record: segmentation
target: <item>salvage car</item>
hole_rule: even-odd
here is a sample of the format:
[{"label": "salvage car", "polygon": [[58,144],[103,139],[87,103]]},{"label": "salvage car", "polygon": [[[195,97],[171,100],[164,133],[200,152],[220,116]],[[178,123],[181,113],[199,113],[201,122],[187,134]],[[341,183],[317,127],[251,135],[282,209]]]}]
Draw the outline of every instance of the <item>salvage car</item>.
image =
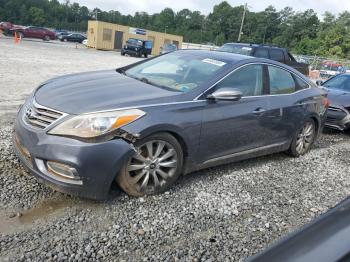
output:
[{"label": "salvage car", "polygon": [[30,96],[19,110],[14,129],[14,148],[20,160],[32,174],[59,191],[96,199],[105,199],[114,181],[127,193],[133,196],[151,195],[167,191],[180,176],[200,169],[249,158],[285,151],[296,157],[307,153],[323,128],[327,109],[326,93],[296,70],[274,61],[221,52],[198,50],[180,50],[113,70],[81,73],[54,78],[40,85]]},{"label": "salvage car", "polygon": [[69,42],[74,42],[81,43],[85,40],[87,39],[86,36],[83,35],[78,33],[69,33],[71,34],[64,35],[60,35],[59,38],[60,41]]},{"label": "salvage car", "polygon": [[321,64],[320,73],[320,77],[323,79],[328,79],[334,76],[345,72],[346,70],[346,68],[341,64],[335,62],[329,61],[325,61]]},{"label": "salvage car", "polygon": [[326,88],[328,92],[328,96],[330,103],[328,110],[327,119],[325,125],[330,128],[337,129],[343,131],[349,129],[350,125],[350,74],[346,73],[342,74],[339,74],[335,76],[324,82],[320,80],[316,82],[317,84]]},{"label": "salvage car", "polygon": [[53,40],[56,38],[55,33],[47,29],[42,27],[28,26],[29,27],[19,28],[14,28],[9,30],[11,34],[13,34],[17,33],[17,35],[21,38],[37,38],[42,39],[46,41]]},{"label": "salvage car", "polygon": [[218,49],[218,51],[229,52],[246,55],[262,58],[265,58],[277,61],[288,65],[299,71],[303,74],[307,76],[309,75],[309,65],[305,63],[297,62],[293,55],[289,53],[287,49],[272,46],[255,44],[235,43],[226,43]]}]

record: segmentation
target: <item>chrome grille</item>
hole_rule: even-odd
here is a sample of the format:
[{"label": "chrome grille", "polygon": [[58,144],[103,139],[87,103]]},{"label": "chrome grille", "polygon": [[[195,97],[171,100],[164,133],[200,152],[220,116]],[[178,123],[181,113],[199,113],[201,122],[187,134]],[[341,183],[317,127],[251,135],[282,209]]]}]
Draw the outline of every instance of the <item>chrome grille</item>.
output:
[{"label": "chrome grille", "polygon": [[32,102],[27,105],[24,106],[23,115],[23,119],[25,123],[35,128],[40,129],[45,129],[65,115],[64,113],[45,107],[40,105],[33,100]]}]

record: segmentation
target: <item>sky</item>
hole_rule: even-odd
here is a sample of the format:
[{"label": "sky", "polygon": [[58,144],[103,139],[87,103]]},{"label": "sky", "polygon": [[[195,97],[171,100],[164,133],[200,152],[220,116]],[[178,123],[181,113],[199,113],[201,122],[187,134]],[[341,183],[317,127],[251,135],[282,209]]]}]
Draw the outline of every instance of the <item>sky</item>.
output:
[{"label": "sky", "polygon": [[[112,10],[117,10],[123,14],[133,14],[138,11],[144,11],[150,14],[159,12],[166,7],[171,7],[173,10],[178,11],[182,9],[187,8],[193,11],[197,10],[202,12],[203,14],[207,14],[211,12],[214,5],[223,1],[221,0],[142,0],[71,0],[71,2],[77,2],[81,5],[84,5],[91,9],[97,7],[105,11]],[[350,11],[350,0],[226,0],[233,6],[247,3],[250,11],[263,11],[267,6],[271,5],[275,6],[277,10],[283,9],[284,7],[289,6],[298,11],[304,11],[307,9],[312,9],[318,13],[320,17],[326,10],[336,14],[346,10]]]}]

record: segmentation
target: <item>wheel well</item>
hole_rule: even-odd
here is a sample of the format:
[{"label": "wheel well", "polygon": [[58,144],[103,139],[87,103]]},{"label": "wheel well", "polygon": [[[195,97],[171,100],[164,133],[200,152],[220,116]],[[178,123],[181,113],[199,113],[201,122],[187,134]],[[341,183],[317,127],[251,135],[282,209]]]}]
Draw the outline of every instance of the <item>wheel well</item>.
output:
[{"label": "wheel well", "polygon": [[314,121],[317,133],[319,130],[319,122],[317,118],[315,117],[310,117],[310,119]]},{"label": "wheel well", "polygon": [[187,146],[182,137],[181,136],[174,132],[168,131],[165,132],[168,133],[175,137],[175,138],[180,144],[183,151],[184,158],[188,156],[188,151]]}]

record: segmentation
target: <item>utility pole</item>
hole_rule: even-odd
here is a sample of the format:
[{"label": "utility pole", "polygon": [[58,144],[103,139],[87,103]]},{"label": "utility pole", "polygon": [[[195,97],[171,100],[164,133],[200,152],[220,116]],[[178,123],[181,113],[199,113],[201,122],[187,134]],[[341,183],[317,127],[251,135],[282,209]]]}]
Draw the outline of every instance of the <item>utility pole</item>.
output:
[{"label": "utility pole", "polygon": [[95,19],[97,22],[98,18],[98,10],[96,8],[95,15]]},{"label": "utility pole", "polygon": [[245,18],[247,7],[247,2],[244,6],[244,8],[241,24],[238,38],[238,42],[240,42],[241,38],[241,35],[244,33],[242,32]]}]

